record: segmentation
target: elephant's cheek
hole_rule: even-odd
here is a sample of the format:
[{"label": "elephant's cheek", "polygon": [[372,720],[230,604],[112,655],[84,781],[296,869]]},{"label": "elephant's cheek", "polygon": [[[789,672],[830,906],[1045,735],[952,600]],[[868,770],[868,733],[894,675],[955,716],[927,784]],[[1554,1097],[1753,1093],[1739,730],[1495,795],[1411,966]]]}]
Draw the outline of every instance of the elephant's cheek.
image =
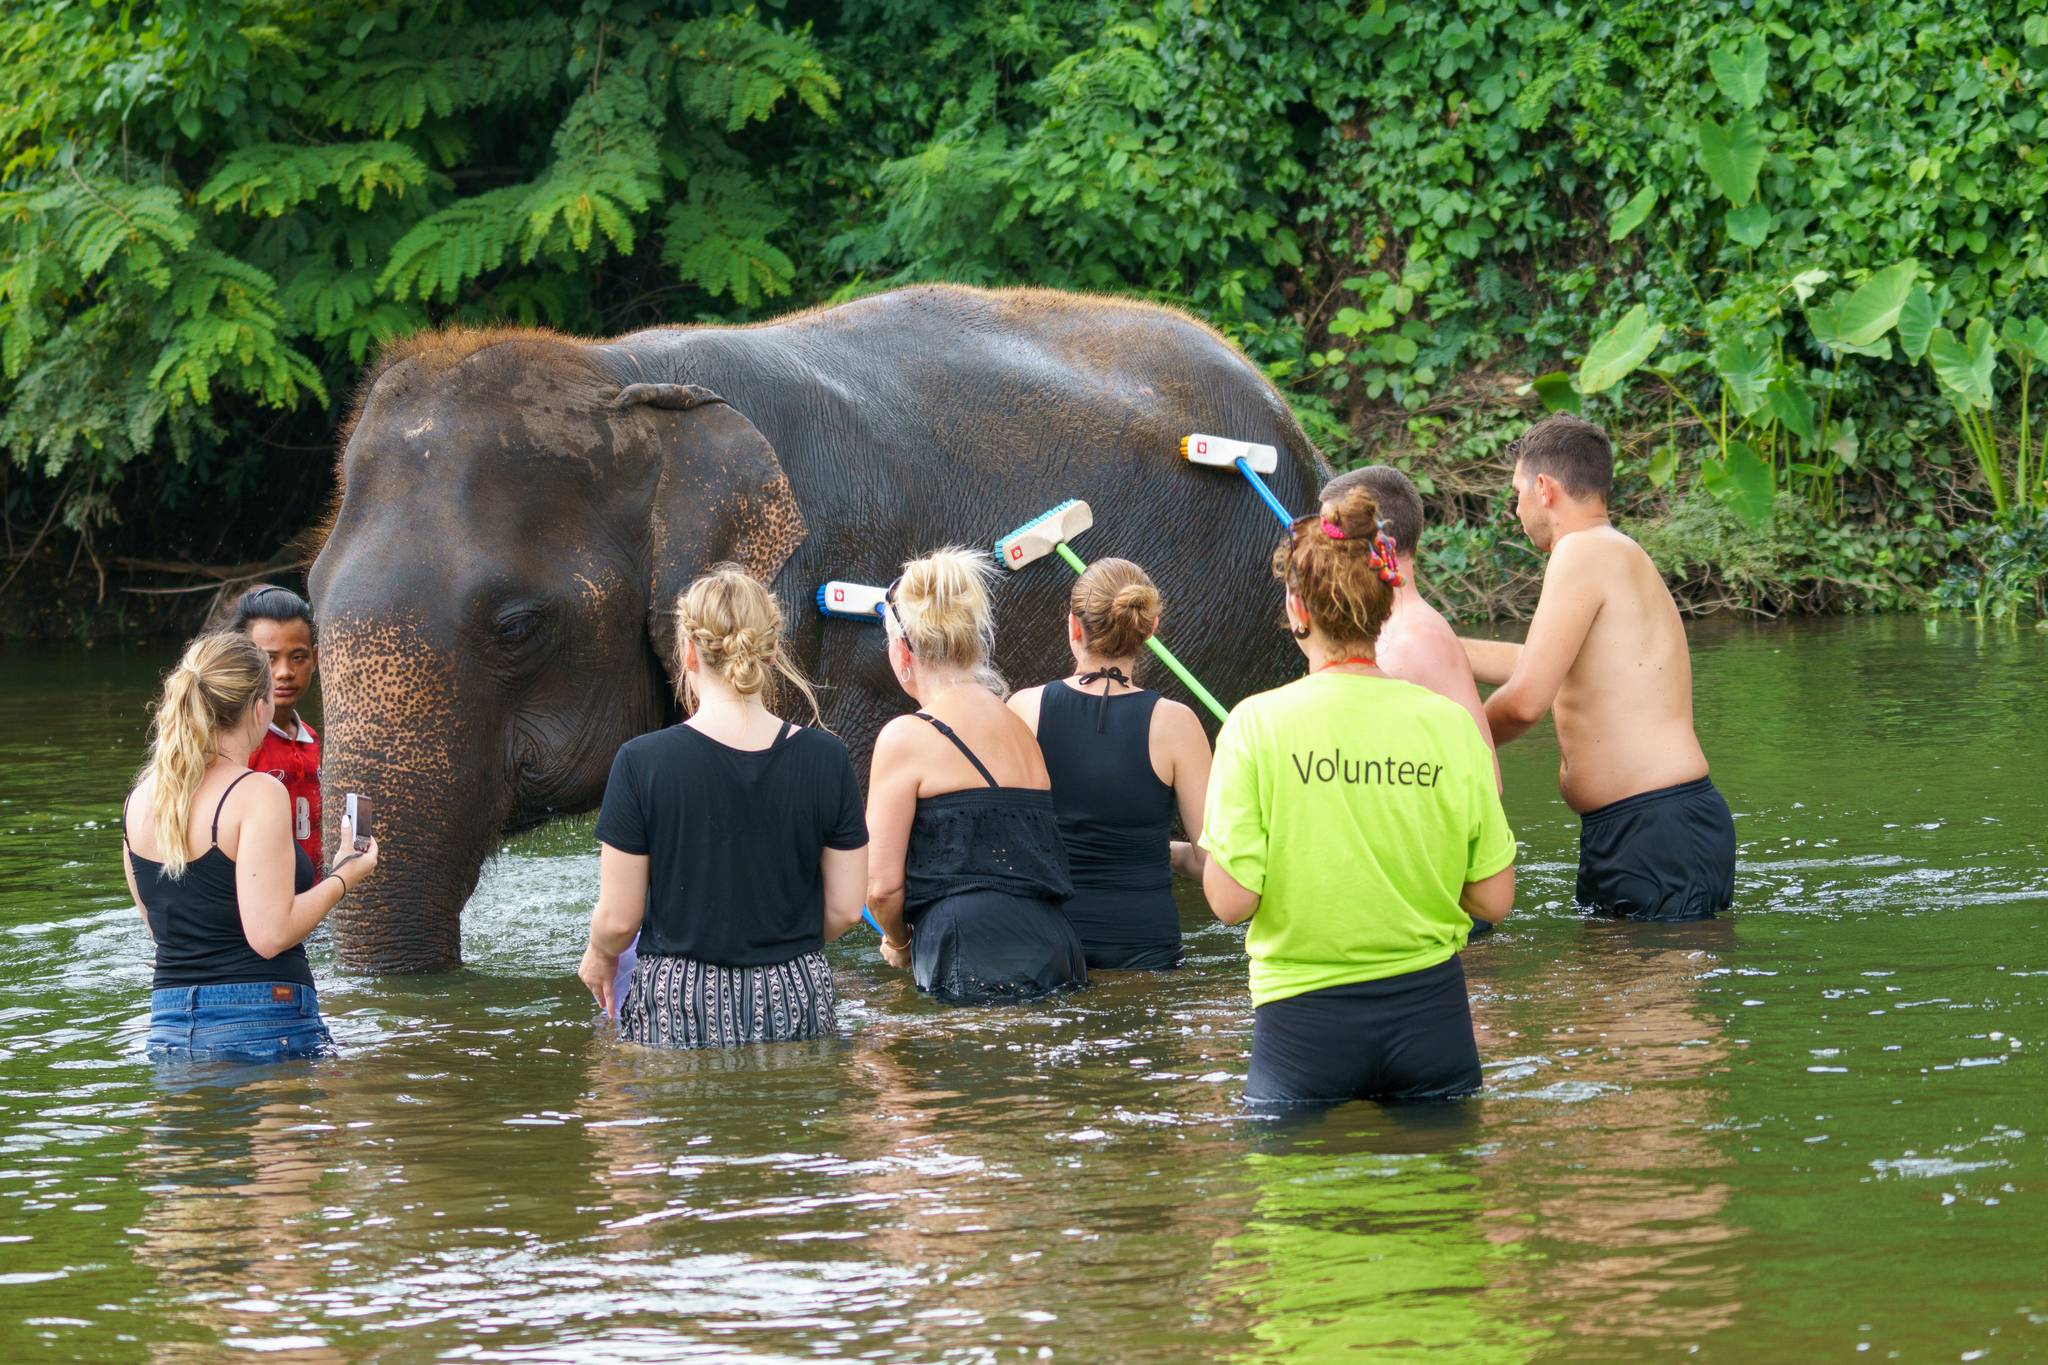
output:
[{"label": "elephant's cheek", "polygon": [[380,856],[378,872],[344,898],[332,917],[337,956],[348,967],[377,971],[425,971],[451,968],[460,962],[460,912],[511,802],[500,770],[502,746],[480,734],[480,726],[499,709],[472,695],[446,654],[427,643],[418,627],[401,617],[329,624],[322,636],[326,713],[322,775],[327,847],[336,847],[344,794],[353,790],[371,797]]}]

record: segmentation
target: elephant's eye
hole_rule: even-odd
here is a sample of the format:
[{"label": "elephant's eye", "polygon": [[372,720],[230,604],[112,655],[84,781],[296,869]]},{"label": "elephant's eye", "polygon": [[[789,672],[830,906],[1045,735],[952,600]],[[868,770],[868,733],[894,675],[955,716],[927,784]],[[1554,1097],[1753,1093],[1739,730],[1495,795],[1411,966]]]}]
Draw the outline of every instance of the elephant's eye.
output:
[{"label": "elephant's eye", "polygon": [[544,621],[544,614],[540,609],[523,608],[507,610],[499,615],[495,629],[499,642],[508,646],[520,645],[530,639],[540,628]]}]

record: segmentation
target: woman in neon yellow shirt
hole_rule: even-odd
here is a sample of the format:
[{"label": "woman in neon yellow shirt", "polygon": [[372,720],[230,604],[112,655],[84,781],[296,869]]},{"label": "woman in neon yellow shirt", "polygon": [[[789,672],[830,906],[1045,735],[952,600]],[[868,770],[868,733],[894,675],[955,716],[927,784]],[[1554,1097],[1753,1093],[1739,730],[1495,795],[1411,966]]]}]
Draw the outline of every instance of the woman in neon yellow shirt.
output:
[{"label": "woman in neon yellow shirt", "polygon": [[1373,661],[1374,644],[1391,607],[1400,569],[1370,493],[1361,487],[1297,522],[1274,556],[1289,625],[1311,668],[1304,679],[1242,701],[1219,733],[1207,796],[1202,844],[1209,854],[1203,887],[1214,914],[1225,923],[1251,922],[1246,939],[1256,1026],[1245,1097],[1254,1104],[1449,1099],[1473,1092],[1481,1080],[1460,954],[1475,919],[1497,924],[1513,905],[1515,843],[1499,801],[1490,752],[1463,708],[1430,691],[1386,676]]}]

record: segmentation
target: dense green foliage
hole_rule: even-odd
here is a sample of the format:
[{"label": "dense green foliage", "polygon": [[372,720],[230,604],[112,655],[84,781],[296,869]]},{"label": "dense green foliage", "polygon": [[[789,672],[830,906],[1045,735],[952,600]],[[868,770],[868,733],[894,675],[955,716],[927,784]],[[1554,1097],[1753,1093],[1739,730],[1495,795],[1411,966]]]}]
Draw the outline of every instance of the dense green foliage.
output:
[{"label": "dense green foliage", "polygon": [[[1482,450],[1431,435],[1444,422],[1493,442],[1541,402],[1577,406],[1623,435],[1631,512],[1689,544],[1712,532],[1781,561],[1789,596],[1716,579],[1721,598],[1748,605],[1833,607],[1911,603],[1957,565],[1983,572],[1982,540],[1946,528],[2048,505],[2024,385],[2048,355],[2048,252],[2038,206],[2048,202],[2048,0],[1860,0],[1425,4],[866,0],[831,5],[173,0],[151,6],[24,0],[0,17],[0,435],[13,460],[4,502],[10,534],[48,520],[146,552],[261,558],[310,515],[328,485],[320,452],[362,363],[385,338],[443,322],[503,320],[602,334],[663,321],[740,320],[918,278],[1099,288],[1182,303],[1231,333],[1283,388],[1333,459],[1397,458],[1448,487]],[[1498,556],[1487,504],[1447,498],[1444,554]],[[227,494],[220,534],[194,539],[194,509]]]}]

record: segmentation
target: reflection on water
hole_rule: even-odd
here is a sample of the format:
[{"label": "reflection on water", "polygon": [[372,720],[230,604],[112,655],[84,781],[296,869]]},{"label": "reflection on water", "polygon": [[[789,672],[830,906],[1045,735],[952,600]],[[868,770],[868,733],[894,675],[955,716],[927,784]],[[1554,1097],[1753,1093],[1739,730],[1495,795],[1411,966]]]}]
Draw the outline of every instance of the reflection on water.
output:
[{"label": "reflection on water", "polygon": [[[1331,1359],[1618,1360],[1689,1351],[1724,1358],[2023,1358],[2048,1352],[2048,1090],[2038,1069],[2047,1042],[2048,718],[2040,637],[1886,621],[1700,635],[1700,723],[1743,839],[1737,916],[1693,927],[1585,923],[1569,907],[1576,821],[1553,797],[1554,755],[1540,738],[1506,753],[1511,815],[1524,842],[1522,912],[1466,958],[1489,1085],[1480,1101],[1418,1112],[1356,1106],[1285,1124],[1238,1111],[1250,1026],[1239,937],[1185,904],[1189,966],[1165,977],[1114,976],[1047,1011],[942,1012],[872,960],[868,936],[835,946],[843,1037],[715,1054],[651,1055],[610,1040],[571,976],[596,875],[588,817],[537,830],[490,864],[466,920],[467,968],[425,980],[341,977],[318,942],[314,961],[341,1057],[269,1068],[154,1072],[141,1061],[149,957],[119,880],[113,805],[138,760],[156,657],[81,652],[0,659],[0,1336],[8,1360],[33,1355],[212,1360],[226,1347],[311,1361],[393,1358]],[[1929,706],[1927,676],[1958,680]]]}]

